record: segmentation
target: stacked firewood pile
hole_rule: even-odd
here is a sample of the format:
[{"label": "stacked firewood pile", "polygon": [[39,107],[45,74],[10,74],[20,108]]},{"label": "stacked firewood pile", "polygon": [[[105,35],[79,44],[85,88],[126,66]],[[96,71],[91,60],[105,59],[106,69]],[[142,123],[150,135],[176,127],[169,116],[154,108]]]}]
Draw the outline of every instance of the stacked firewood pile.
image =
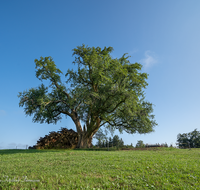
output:
[{"label": "stacked firewood pile", "polygon": [[61,131],[56,132],[54,131],[50,132],[49,135],[45,135],[45,137],[40,137],[40,138],[37,142],[37,144],[32,147],[29,147],[29,149],[57,149],[74,148],[77,146],[78,140],[78,133],[71,129],[69,130],[66,128],[61,128]]}]

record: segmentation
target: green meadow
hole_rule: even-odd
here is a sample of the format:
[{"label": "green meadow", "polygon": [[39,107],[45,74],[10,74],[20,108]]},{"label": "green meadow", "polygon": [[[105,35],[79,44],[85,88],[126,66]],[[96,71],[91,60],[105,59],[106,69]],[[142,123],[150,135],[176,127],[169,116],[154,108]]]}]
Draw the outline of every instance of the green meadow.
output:
[{"label": "green meadow", "polygon": [[0,150],[0,189],[77,189],[91,189],[95,190],[100,189],[162,189],[160,190],[169,189],[200,189],[200,149],[186,149],[164,148],[156,148],[158,149],[146,150],[130,150],[106,151],[70,150]]}]

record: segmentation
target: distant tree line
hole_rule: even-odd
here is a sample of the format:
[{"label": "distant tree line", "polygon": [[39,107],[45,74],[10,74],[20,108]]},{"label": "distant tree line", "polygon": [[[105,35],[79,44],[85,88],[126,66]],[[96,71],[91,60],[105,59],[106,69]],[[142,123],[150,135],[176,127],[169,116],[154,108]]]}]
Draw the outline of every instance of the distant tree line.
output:
[{"label": "distant tree line", "polygon": [[178,144],[177,142],[179,148],[200,148],[200,132],[195,129],[194,131],[187,133],[180,134],[180,132],[177,136],[177,140]]},{"label": "distant tree line", "polygon": [[97,140],[96,146],[101,147],[101,148],[104,147],[122,147],[124,146],[124,142],[121,137],[121,140],[118,135],[116,135],[112,138],[110,137],[108,138],[104,132],[100,129],[99,130],[96,134],[95,137]]},{"label": "distant tree line", "polygon": [[[128,148],[134,148],[133,144],[131,142],[131,145],[124,145],[124,141],[117,135],[115,135],[112,139],[111,137],[107,137],[107,132],[105,129],[104,133],[102,129],[99,129],[99,130],[95,135],[94,137],[98,140],[97,141],[95,145],[97,147],[103,148],[104,147],[111,147]],[[163,143],[161,144],[157,143],[153,145],[143,144],[145,143],[141,140],[139,140],[136,145],[135,148],[139,148],[152,147],[168,147],[167,143]],[[172,145],[169,146],[172,147]]]},{"label": "distant tree line", "polygon": [[148,145],[150,144],[144,144],[142,140],[139,140],[136,145],[136,148],[143,148],[147,147],[145,148],[150,147],[168,147],[167,143],[165,143],[159,144],[160,143],[152,144]]}]

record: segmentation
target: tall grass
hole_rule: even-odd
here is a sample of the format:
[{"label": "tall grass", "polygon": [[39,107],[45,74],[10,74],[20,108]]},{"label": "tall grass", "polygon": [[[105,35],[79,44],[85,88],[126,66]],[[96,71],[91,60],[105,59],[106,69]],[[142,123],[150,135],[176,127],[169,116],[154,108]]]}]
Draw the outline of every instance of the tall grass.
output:
[{"label": "tall grass", "polygon": [[126,151],[108,151],[66,150],[0,150],[0,189],[200,189],[200,149],[183,150],[171,148],[158,148],[151,151],[134,150]]}]

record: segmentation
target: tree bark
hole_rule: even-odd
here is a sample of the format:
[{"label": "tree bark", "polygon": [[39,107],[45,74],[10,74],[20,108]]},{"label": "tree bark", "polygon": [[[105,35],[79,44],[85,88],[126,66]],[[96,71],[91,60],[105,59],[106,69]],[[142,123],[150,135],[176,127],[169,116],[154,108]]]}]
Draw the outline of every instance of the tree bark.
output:
[{"label": "tree bark", "polygon": [[88,125],[86,129],[85,125],[82,130],[82,128],[79,118],[75,110],[72,111],[72,115],[71,117],[74,122],[75,123],[78,135],[78,141],[77,148],[90,148],[92,145],[92,139],[94,135],[98,130],[100,126],[100,120],[101,119],[97,118],[96,126],[93,131],[89,131],[89,130],[90,127]]},{"label": "tree bark", "polygon": [[90,136],[89,138],[87,132],[83,132],[79,134],[78,132],[78,141],[77,148],[90,148],[92,145],[92,137]]},{"label": "tree bark", "polygon": [[76,125],[77,133],[80,134],[83,132],[81,124],[77,114],[74,109],[72,112],[72,116],[71,117],[75,124]]}]

